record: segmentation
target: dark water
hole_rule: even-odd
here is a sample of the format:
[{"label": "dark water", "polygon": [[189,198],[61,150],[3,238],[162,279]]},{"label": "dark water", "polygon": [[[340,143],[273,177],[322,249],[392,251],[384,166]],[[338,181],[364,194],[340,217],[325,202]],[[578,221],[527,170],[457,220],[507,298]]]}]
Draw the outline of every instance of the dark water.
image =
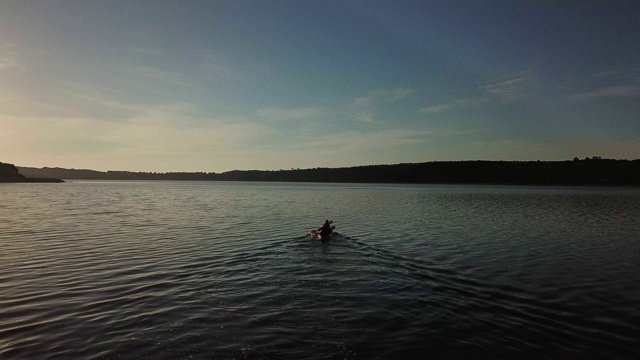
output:
[{"label": "dark water", "polygon": [[[255,359],[485,358],[640,359],[640,189],[459,186],[417,186],[156,182],[77,182],[61,184],[0,184],[0,359],[144,358],[161,359]],[[310,240],[307,233],[328,218],[336,221],[338,233],[328,244]]]}]

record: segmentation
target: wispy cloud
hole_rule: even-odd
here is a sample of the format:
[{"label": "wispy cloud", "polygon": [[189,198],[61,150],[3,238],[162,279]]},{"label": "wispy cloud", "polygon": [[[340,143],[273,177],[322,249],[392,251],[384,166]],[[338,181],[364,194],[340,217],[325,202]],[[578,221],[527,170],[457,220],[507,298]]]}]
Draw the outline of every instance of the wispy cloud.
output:
[{"label": "wispy cloud", "polygon": [[[165,70],[150,66],[142,65],[136,65],[134,66],[130,66],[123,68],[124,73],[133,78],[141,79],[148,82],[157,83],[161,83],[184,88],[194,88],[194,85],[185,80],[184,74],[177,72]],[[132,84],[139,84],[135,81],[132,81]]]},{"label": "wispy cloud", "polygon": [[489,99],[485,97],[471,97],[457,100],[447,103],[426,107],[420,110],[420,112],[427,113],[440,113],[452,110],[458,108],[469,107],[474,106],[478,106],[489,103]]},{"label": "wispy cloud", "polygon": [[209,56],[201,65],[204,73],[208,78],[217,79],[233,80],[236,81],[247,82],[251,77],[245,72],[240,70],[233,66],[227,65],[216,59]]},{"label": "wispy cloud", "polygon": [[393,102],[401,100],[411,95],[411,94],[415,92],[415,89],[407,88],[398,88],[390,91],[384,92],[381,95],[389,101]]},{"label": "wispy cloud", "polygon": [[380,102],[395,102],[403,99],[415,92],[415,89],[407,88],[397,88],[392,90],[386,90],[378,89],[371,91],[368,95],[361,97],[357,98],[353,101],[353,105],[358,106],[372,106]]},{"label": "wispy cloud", "polygon": [[179,122],[175,121],[176,116],[181,113],[175,109],[167,109],[159,108],[151,110],[117,126],[117,131],[112,132],[108,138],[112,141],[138,148],[140,152],[151,153],[174,153],[209,152],[213,154],[226,148],[240,147],[253,140],[269,135],[273,132],[266,126],[240,117],[218,118],[213,117],[203,118],[189,116],[188,112],[183,114]]},{"label": "wispy cloud", "polygon": [[317,145],[313,142],[307,144],[312,146],[316,145],[321,146],[325,146],[329,145],[342,151],[368,151],[391,148],[402,145],[413,144],[417,144],[425,142],[425,137],[432,133],[427,131],[416,131],[405,129],[396,129],[394,130],[388,130],[373,132],[344,132],[335,134],[328,138],[316,139]]},{"label": "wispy cloud", "polygon": [[[148,97],[132,96],[127,87],[104,86],[100,84],[74,82],[67,84],[61,84],[55,93],[55,97],[48,100],[52,103],[69,110],[65,113],[58,111],[49,115],[60,116],[65,115],[75,117],[84,117],[90,119],[114,122],[123,122],[150,110],[162,108],[167,110],[175,108],[177,115],[183,115],[187,108],[193,112],[194,105],[160,96]],[[43,115],[42,111],[33,108],[30,113]]]},{"label": "wispy cloud", "polygon": [[461,108],[484,106],[493,103],[510,103],[528,99],[532,81],[531,76],[525,73],[519,74],[512,74],[498,78],[485,84],[475,89],[477,95],[469,97],[458,99],[445,103],[433,105],[419,109],[423,113],[441,113]]},{"label": "wispy cloud", "polygon": [[39,115],[45,117],[57,114],[59,115],[63,114],[66,116],[73,116],[77,114],[77,111],[72,107],[65,104],[61,104],[54,102],[22,95],[4,89],[0,86],[0,115],[15,116],[28,116]]},{"label": "wispy cloud", "polygon": [[156,57],[164,56],[165,54],[159,50],[147,47],[135,46],[127,46],[126,49],[127,50],[131,52]]},{"label": "wispy cloud", "polygon": [[17,47],[12,44],[5,44],[0,46],[0,70],[8,69],[9,68],[15,67],[19,64],[17,60],[18,56]]},{"label": "wispy cloud", "polygon": [[203,60],[199,65],[199,70],[202,76],[214,80],[224,80],[243,83],[249,83],[257,79],[263,78],[272,72],[272,68],[268,65],[258,60],[253,59],[249,60],[244,59],[240,61],[233,61],[206,51],[202,56]]},{"label": "wispy cloud", "polygon": [[499,79],[486,85],[480,87],[479,89],[498,98],[499,99],[504,102],[514,102],[526,99],[528,96],[530,84],[529,85],[530,79],[526,76],[517,75]]},{"label": "wispy cloud", "polygon": [[602,99],[607,98],[636,98],[640,97],[640,87],[636,86],[613,86],[611,87],[606,87],[598,89],[593,91],[573,94],[567,97],[568,100],[577,101],[585,101]]},{"label": "wispy cloud", "polygon": [[420,110],[420,112],[429,113],[440,113],[448,111],[456,107],[456,102],[452,102],[450,103],[442,104],[426,107]]},{"label": "wispy cloud", "polygon": [[458,130],[444,131],[434,132],[434,136],[444,137],[451,136],[459,136],[472,135],[477,134],[483,132],[482,130],[472,129],[468,129],[466,130]]},{"label": "wispy cloud", "polygon": [[356,98],[344,107],[344,110],[350,118],[356,121],[364,123],[372,123],[376,122],[376,114],[379,106],[400,101],[410,96],[416,90],[409,88],[398,88],[391,90],[375,89],[365,96]]},{"label": "wispy cloud", "polygon": [[602,71],[597,73],[592,76],[595,78],[604,78],[615,77],[623,73],[623,71],[619,70],[605,70],[607,71]]},{"label": "wispy cloud", "polygon": [[364,111],[356,115],[355,118],[358,122],[365,123],[372,123],[376,122],[376,119],[374,117],[374,113],[372,112],[368,112]]},{"label": "wispy cloud", "polygon": [[269,108],[261,109],[257,110],[256,115],[262,118],[273,120],[299,120],[311,118],[319,116],[327,112],[325,109],[320,107],[306,107],[302,108],[293,108],[289,109],[285,108]]}]

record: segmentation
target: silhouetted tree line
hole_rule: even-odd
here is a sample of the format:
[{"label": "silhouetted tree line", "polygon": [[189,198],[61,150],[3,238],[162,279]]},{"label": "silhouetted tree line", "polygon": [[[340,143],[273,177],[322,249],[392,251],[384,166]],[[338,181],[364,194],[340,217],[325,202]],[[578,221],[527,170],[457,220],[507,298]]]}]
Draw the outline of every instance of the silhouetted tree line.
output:
[{"label": "silhouetted tree line", "polygon": [[194,173],[176,172],[162,173],[115,171],[102,172],[98,171],[55,168],[19,168],[21,173],[33,177],[50,177],[68,179],[125,180],[183,180],[206,181],[259,181],[282,182],[334,182],[357,183],[450,183],[473,184],[522,184],[547,185],[640,185],[640,160],[614,160],[595,157],[582,160],[575,158],[571,161],[454,161],[361,166],[345,168],[323,168],[270,171],[253,170],[245,171],[237,170],[221,173],[212,173],[198,172]]}]

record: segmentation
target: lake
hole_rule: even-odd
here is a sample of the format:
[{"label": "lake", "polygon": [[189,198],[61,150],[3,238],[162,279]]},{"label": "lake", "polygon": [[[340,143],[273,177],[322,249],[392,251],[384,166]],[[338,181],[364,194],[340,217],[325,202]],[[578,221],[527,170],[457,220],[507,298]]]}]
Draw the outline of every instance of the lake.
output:
[{"label": "lake", "polygon": [[[640,188],[421,185],[188,182],[126,182],[72,181],[62,184],[0,184],[0,358],[5,359],[377,359],[470,358],[487,359],[640,359]],[[327,219],[333,219],[337,233],[326,243],[310,239],[309,232]]]}]

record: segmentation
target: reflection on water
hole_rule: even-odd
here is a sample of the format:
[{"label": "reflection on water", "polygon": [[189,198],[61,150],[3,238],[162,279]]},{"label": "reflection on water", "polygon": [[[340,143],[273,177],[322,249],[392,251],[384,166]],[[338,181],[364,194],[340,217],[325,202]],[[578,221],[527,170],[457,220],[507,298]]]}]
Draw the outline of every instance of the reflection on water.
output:
[{"label": "reflection on water", "polygon": [[[634,189],[453,186],[156,182],[73,182],[62,184],[0,184],[0,358],[319,358],[603,358],[639,358],[640,298],[639,281],[640,190]],[[327,244],[309,240],[309,229],[318,228],[327,217],[336,221],[338,234]]]}]

